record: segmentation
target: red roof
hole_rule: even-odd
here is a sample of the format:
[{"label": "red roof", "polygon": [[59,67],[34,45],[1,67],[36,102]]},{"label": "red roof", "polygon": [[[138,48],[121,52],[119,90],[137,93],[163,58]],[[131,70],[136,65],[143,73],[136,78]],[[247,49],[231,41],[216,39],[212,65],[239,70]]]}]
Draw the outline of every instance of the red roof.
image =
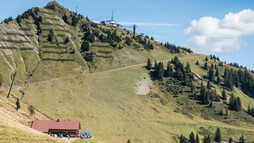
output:
[{"label": "red roof", "polygon": [[49,129],[68,130],[79,130],[81,128],[80,125],[80,121],[72,121],[56,120],[34,120],[32,126],[32,128],[42,132],[44,132],[44,133],[49,131]]}]

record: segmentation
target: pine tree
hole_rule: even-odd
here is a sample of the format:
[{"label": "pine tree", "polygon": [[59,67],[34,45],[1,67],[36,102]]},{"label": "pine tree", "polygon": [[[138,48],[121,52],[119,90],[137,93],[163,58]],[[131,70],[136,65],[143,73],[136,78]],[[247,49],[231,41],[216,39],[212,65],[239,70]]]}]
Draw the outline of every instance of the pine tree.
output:
[{"label": "pine tree", "polygon": [[208,72],[208,79],[213,82],[215,81],[214,72],[213,68],[211,67]]},{"label": "pine tree", "polygon": [[199,61],[197,59],[196,65],[199,65]]},{"label": "pine tree", "polygon": [[232,107],[234,103],[235,98],[234,95],[235,94],[231,94],[229,105]]},{"label": "pine tree", "polygon": [[233,140],[231,136],[229,139],[229,143],[233,143]]},{"label": "pine tree", "polygon": [[217,143],[221,143],[222,139],[221,135],[220,128],[217,128],[216,133],[215,131],[215,136],[214,141],[219,142]]},{"label": "pine tree", "polygon": [[1,73],[0,76],[0,88],[3,84],[3,77]]},{"label": "pine tree", "polygon": [[90,47],[88,42],[86,41],[84,41],[81,46],[81,52],[88,51],[90,50]]},{"label": "pine tree", "polygon": [[20,103],[19,98],[17,98],[16,103],[16,110],[18,111],[21,107]]},{"label": "pine tree", "polygon": [[158,67],[157,78],[161,80],[162,80],[164,75],[164,67],[162,62],[159,62]]},{"label": "pine tree", "polygon": [[205,70],[208,70],[208,66],[207,62],[205,62],[204,67]]},{"label": "pine tree", "polygon": [[207,84],[207,89],[211,89],[211,84],[209,80]]},{"label": "pine tree", "polygon": [[50,42],[52,42],[53,41],[54,33],[53,29],[51,29],[49,34],[48,35],[48,39],[46,39]]},{"label": "pine tree", "polygon": [[198,133],[196,135],[196,143],[200,143]]},{"label": "pine tree", "polygon": [[212,141],[210,135],[206,136],[203,138],[203,143],[212,143]]},{"label": "pine tree", "polygon": [[226,101],[227,99],[227,95],[225,89],[223,89],[222,94],[222,99]]},{"label": "pine tree", "polygon": [[239,140],[239,143],[245,143],[244,136],[242,135]]},{"label": "pine tree", "polygon": [[146,69],[147,67],[147,70],[151,70],[152,69],[152,65],[151,60],[149,57],[147,63]]},{"label": "pine tree", "polygon": [[248,107],[247,113],[250,114],[251,114],[251,109],[249,104]]},{"label": "pine tree", "polygon": [[193,132],[191,132],[189,136],[189,143],[195,143],[195,136]]},{"label": "pine tree", "polygon": [[28,110],[31,116],[33,116],[35,113],[34,107],[31,105],[28,107]]},{"label": "pine tree", "polygon": [[237,102],[238,106],[237,108],[238,110],[236,111],[240,111],[242,108],[241,100],[238,96],[237,98]]},{"label": "pine tree", "polygon": [[219,84],[220,84],[221,80],[219,75],[217,78],[217,79],[216,83]]},{"label": "pine tree", "polygon": [[217,67],[215,75],[218,76],[219,76],[219,71]]},{"label": "pine tree", "polygon": [[158,67],[157,61],[155,59],[154,69],[156,70]]},{"label": "pine tree", "polygon": [[184,136],[182,134],[179,139],[180,141],[180,143],[188,143],[188,139]]},{"label": "pine tree", "polygon": [[18,24],[20,24],[22,20],[20,15],[19,15],[16,20]]},{"label": "pine tree", "polygon": [[173,69],[171,65],[170,66],[170,62],[168,62],[167,67],[166,74],[168,77],[172,77],[173,75]]},{"label": "pine tree", "polygon": [[67,43],[69,43],[70,40],[68,36],[67,36],[64,42]]},{"label": "pine tree", "polygon": [[207,58],[206,56],[205,61],[208,61],[208,57]]}]

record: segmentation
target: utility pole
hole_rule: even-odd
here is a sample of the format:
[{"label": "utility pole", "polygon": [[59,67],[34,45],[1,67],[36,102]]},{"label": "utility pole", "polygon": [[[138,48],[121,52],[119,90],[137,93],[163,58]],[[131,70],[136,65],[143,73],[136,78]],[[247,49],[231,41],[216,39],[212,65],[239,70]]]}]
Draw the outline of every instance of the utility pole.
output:
[{"label": "utility pole", "polygon": [[76,14],[78,14],[78,7],[76,7]]},{"label": "utility pole", "polygon": [[134,24],[133,27],[133,37],[135,37],[136,29],[137,26]]},{"label": "utility pole", "polygon": [[13,76],[12,82],[10,87],[9,92],[7,98],[9,98],[11,93],[12,87],[14,83],[15,77],[17,76],[16,71]]}]

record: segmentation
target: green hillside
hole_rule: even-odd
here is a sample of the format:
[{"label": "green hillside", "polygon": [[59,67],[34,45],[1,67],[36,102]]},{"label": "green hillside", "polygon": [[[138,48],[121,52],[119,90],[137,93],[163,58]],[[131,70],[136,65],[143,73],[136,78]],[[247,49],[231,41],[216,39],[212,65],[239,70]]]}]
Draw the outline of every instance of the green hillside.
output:
[{"label": "green hillside", "polygon": [[[243,134],[247,142],[254,141],[254,118],[248,112],[248,106],[254,107],[254,101],[251,89],[247,90],[244,85],[251,86],[253,81],[253,74],[247,70],[226,64],[213,57],[197,54],[188,49],[158,42],[147,36],[140,35],[133,37],[129,35],[130,31],[125,29],[108,27],[96,24],[89,19],[70,11],[54,1],[41,8],[32,8],[14,20],[6,20],[0,24],[0,73],[3,77],[3,87],[9,87],[13,72],[18,73],[13,91],[23,102],[33,106],[42,113],[53,119],[70,120],[81,120],[81,132],[85,131],[86,122],[90,123],[89,128],[95,138],[89,141],[79,140],[75,142],[93,142],[114,143],[125,142],[129,139],[135,143],[158,142],[178,142],[181,135],[188,137],[191,132],[199,133],[201,139],[209,134],[213,137],[215,130],[219,127],[222,133],[223,140],[228,140],[231,136],[236,142]],[[152,62],[152,70],[145,69],[149,58]],[[168,63],[172,68],[172,75],[166,75]],[[205,87],[210,84],[203,96],[202,92],[202,82]],[[227,99],[223,101],[222,90],[226,91]],[[236,98],[232,104],[230,99],[233,93]],[[218,72],[209,78],[208,72]],[[249,83],[245,82],[244,78],[250,78]],[[174,63],[177,55],[179,63]],[[209,98],[206,104],[203,97]],[[241,109],[235,110],[235,105]],[[8,36],[15,32],[15,36]],[[155,68],[155,61],[159,66]]]}]

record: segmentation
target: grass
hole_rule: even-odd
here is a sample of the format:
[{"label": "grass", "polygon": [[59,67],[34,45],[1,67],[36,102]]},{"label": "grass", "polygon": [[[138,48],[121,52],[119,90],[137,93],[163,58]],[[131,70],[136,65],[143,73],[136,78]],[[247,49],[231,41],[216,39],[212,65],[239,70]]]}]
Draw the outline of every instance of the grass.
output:
[{"label": "grass", "polygon": [[44,135],[37,134],[25,131],[17,128],[11,127],[4,125],[1,124],[1,121],[0,124],[0,138],[1,142],[11,142],[28,143],[39,143],[37,142],[44,143],[61,143],[62,141],[54,139],[50,137],[48,137]]},{"label": "grass", "polygon": [[[194,100],[189,100],[186,94],[181,95],[178,99],[173,98],[172,95],[168,95],[168,98],[165,98],[165,94],[160,91],[156,85],[153,86],[153,91],[167,100],[166,104],[162,105],[159,99],[146,96],[139,96],[135,95],[135,90],[137,82],[143,79],[149,73],[142,66],[109,72],[100,72],[73,78],[69,78],[52,81],[47,81],[36,84],[31,84],[24,89],[26,93],[24,101],[33,105],[39,110],[44,113],[55,119],[59,118],[61,119],[80,120],[82,127],[81,131],[85,131],[85,124],[88,120],[90,130],[98,141],[107,142],[127,142],[128,138],[135,142],[145,142],[149,141],[156,142],[175,142],[177,136],[183,134],[188,136],[191,131],[202,133],[209,133],[213,134],[217,127],[220,127],[223,133],[223,138],[227,140],[230,135],[236,139],[244,132],[246,139],[251,139],[254,133],[253,124],[246,124],[246,120],[239,120],[235,118],[241,114],[232,112],[232,118],[225,120],[221,117],[214,114],[210,117],[207,115],[213,113],[209,110],[204,110],[202,105],[196,104]],[[203,56],[193,55],[189,59],[184,57],[179,58],[188,61],[192,61],[192,58],[203,58]],[[242,97],[244,104],[251,98],[237,95]],[[185,108],[190,105],[197,109],[194,111]],[[177,104],[176,100],[185,103],[183,107]],[[199,74],[206,73],[202,68]],[[203,118],[203,116],[209,117],[209,120]],[[178,106],[179,112],[175,111]],[[202,109],[205,111],[200,115]]]},{"label": "grass", "polygon": [[[61,140],[57,139],[55,139],[49,136],[39,132],[30,128],[31,126],[32,117],[30,117],[26,107],[28,107],[25,103],[21,102],[21,109],[18,110],[20,111],[16,111],[15,106],[15,99],[12,95],[9,99],[6,99],[7,91],[4,90],[0,88],[0,138],[0,142],[9,142],[30,143],[35,143],[39,142],[46,143],[58,143],[62,142]],[[33,118],[38,119],[48,119],[44,116],[40,114],[42,113],[36,112]]]}]

